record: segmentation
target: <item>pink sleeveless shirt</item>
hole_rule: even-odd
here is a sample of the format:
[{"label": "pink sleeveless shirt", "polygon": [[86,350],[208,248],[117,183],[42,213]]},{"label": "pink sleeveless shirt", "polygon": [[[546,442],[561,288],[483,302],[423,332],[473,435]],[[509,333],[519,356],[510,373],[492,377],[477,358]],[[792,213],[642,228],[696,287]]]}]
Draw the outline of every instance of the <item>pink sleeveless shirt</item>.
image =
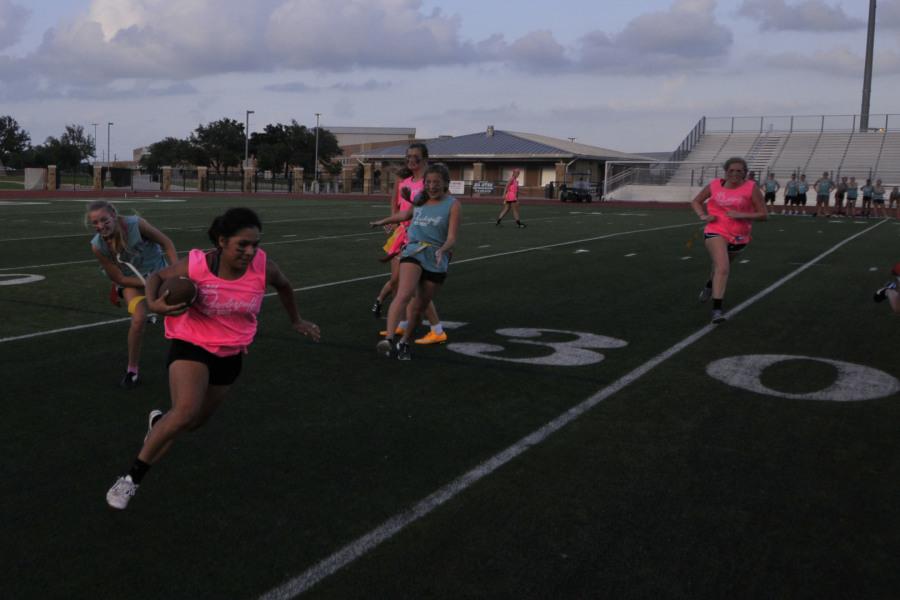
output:
[{"label": "pink sleeveless shirt", "polygon": [[754,206],[752,200],[752,193],[755,187],[755,182],[749,180],[739,187],[734,189],[725,188],[720,179],[713,179],[709,185],[711,195],[706,206],[708,214],[715,216],[716,220],[707,224],[704,229],[704,233],[722,235],[730,244],[747,244],[751,239],[751,222],[743,219],[733,219],[726,216],[727,211],[748,212],[754,212]]},{"label": "pink sleeveless shirt", "polygon": [[507,187],[506,191],[505,200],[510,201],[516,201],[518,196],[518,189],[519,185],[517,179],[511,179]]},{"label": "pink sleeveless shirt", "polygon": [[198,297],[183,315],[165,317],[165,336],[169,339],[179,339],[200,347],[217,356],[230,356],[245,352],[253,340],[257,329],[257,315],[260,310],[266,287],[266,253],[259,249],[245,272],[240,278],[231,281],[219,278],[210,271],[206,260],[207,252],[193,248],[189,253],[188,271],[189,277],[198,287]]},{"label": "pink sleeveless shirt", "polygon": [[[411,201],[420,193],[424,190],[424,178],[418,181],[413,181],[413,177],[409,177],[400,181],[397,196],[395,199],[395,207],[397,211],[402,211],[407,210],[413,206]],[[398,252],[408,241],[408,236],[406,230],[409,227],[410,219],[399,224],[403,229],[397,236],[393,245],[389,252],[391,254]],[[404,187],[410,189],[410,201],[406,200],[399,194]]]}]

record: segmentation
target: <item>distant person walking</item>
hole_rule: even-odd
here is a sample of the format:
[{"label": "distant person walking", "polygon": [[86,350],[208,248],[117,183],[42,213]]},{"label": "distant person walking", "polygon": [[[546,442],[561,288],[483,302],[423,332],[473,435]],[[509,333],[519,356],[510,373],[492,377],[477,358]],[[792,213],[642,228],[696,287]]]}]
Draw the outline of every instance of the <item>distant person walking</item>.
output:
[{"label": "distant person walking", "polygon": [[832,214],[839,216],[844,216],[844,201],[848,188],[847,177],[843,176],[835,189],[835,210]]},{"label": "distant person walking", "polygon": [[885,208],[885,193],[886,191],[881,179],[877,179],[873,187],[872,195],[873,215],[876,218],[886,218],[887,214]]},{"label": "distant person walking", "polygon": [[786,183],[785,190],[784,204],[782,214],[795,214],[795,208],[797,204],[798,184],[796,174],[792,174],[790,180]]},{"label": "distant person walking", "polygon": [[855,209],[859,192],[859,186],[855,178],[856,177],[850,177],[847,187],[846,203],[847,207],[847,217],[854,218],[856,214]]},{"label": "distant person walking", "polygon": [[830,216],[827,211],[831,191],[835,186],[828,172],[824,172],[822,176],[816,181],[814,185],[816,192],[816,211],[812,216],[824,217]]},{"label": "distant person walking", "polygon": [[723,302],[729,276],[731,263],[736,255],[742,251],[751,240],[752,220],[766,220],[768,215],[764,199],[755,182],[746,179],[747,163],[742,157],[732,157],[724,164],[725,178],[713,180],[699,192],[692,202],[692,208],[699,218],[707,223],[704,229],[705,242],[712,264],[710,278],[702,289],[699,298],[701,303],[713,299],[712,323],[717,324],[727,319],[723,306]]},{"label": "distant person walking", "polygon": [[872,202],[874,191],[874,187],[871,179],[866,179],[865,185],[861,187],[863,217],[867,218],[871,216],[872,206]]},{"label": "distant person walking", "polygon": [[496,221],[498,227],[507,213],[512,209],[515,221],[518,228],[524,228],[527,226],[520,221],[520,217],[518,205],[518,199],[519,187],[518,178],[520,173],[520,169],[513,169],[511,176],[505,186],[503,194],[503,206],[499,215]]},{"label": "distant person walking", "polygon": [[777,192],[780,188],[780,184],[775,177],[775,173],[769,173],[766,180],[762,185],[765,196],[764,194],[765,203],[774,206]]}]

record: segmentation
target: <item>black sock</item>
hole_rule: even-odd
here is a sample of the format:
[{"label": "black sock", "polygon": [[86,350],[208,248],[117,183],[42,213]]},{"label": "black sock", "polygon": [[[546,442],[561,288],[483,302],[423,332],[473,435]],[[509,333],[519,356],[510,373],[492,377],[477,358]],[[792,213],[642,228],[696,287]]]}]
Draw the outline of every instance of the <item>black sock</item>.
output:
[{"label": "black sock", "polygon": [[713,309],[716,310],[722,310],[723,299],[719,298],[721,299],[713,299]]},{"label": "black sock", "polygon": [[705,287],[711,289],[712,287],[712,281],[711,279],[707,281]]},{"label": "black sock", "polygon": [[130,475],[132,480],[135,484],[139,484],[151,467],[151,465],[144,462],[138,458],[135,461],[128,474]]}]

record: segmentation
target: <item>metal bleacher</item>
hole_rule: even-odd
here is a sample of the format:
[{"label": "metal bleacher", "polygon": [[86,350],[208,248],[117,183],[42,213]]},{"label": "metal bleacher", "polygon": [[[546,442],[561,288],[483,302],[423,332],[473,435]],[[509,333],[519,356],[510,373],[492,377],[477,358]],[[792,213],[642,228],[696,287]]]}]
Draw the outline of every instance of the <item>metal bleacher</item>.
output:
[{"label": "metal bleacher", "polygon": [[712,177],[720,164],[730,156],[741,156],[747,160],[750,169],[762,180],[771,172],[778,177],[788,177],[790,173],[803,173],[814,180],[826,171],[833,177],[848,176],[881,178],[885,183],[900,184],[900,115],[872,115],[866,131],[859,131],[857,115],[787,117],[734,117],[711,119],[703,118],[694,129],[695,141],[692,148],[681,147],[679,157],[683,164],[672,172],[669,185],[696,185],[697,180]]}]

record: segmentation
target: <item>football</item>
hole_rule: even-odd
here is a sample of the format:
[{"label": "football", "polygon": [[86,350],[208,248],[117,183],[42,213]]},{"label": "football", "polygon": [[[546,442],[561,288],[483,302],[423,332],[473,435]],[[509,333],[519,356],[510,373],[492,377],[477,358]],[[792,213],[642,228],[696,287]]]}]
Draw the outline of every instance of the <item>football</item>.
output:
[{"label": "football", "polygon": [[189,305],[195,301],[198,293],[198,289],[195,283],[190,279],[183,276],[177,277],[164,280],[158,291],[158,297],[162,298],[168,290],[168,296],[164,298],[165,304],[172,305],[186,303]]}]

